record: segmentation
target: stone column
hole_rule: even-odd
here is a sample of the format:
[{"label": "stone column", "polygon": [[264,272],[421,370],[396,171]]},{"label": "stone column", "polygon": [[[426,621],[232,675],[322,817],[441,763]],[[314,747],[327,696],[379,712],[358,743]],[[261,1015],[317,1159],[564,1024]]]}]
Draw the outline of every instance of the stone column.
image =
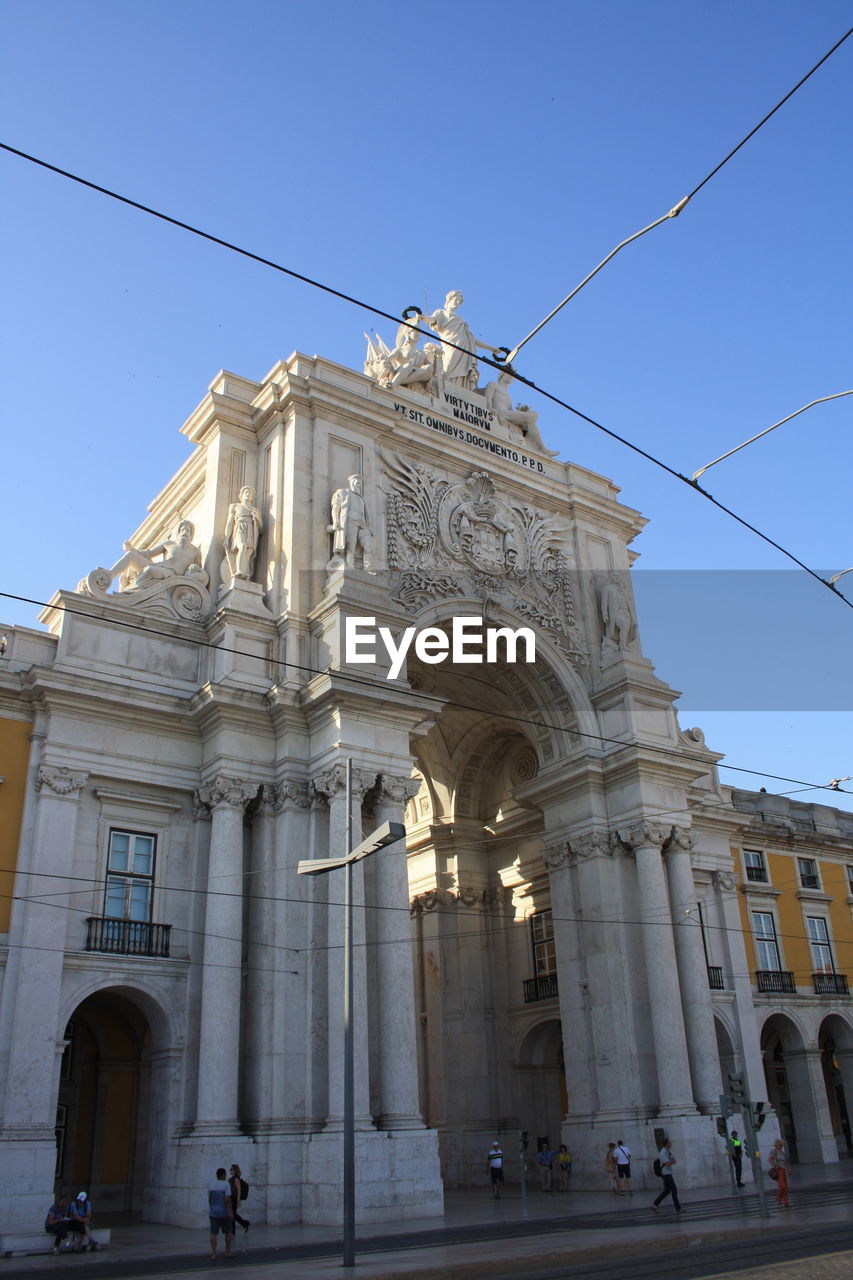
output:
[{"label": "stone column", "polygon": [[[375,993],[377,1004],[379,1075],[379,1125],[388,1130],[424,1127],[420,1112],[417,1061],[417,1031],[414,1007],[414,979],[406,845],[404,839],[372,856],[372,869],[375,892],[376,924]],[[420,789],[420,780],[383,774],[376,809],[377,826],[386,821],[402,822],[406,804]]]},{"label": "stone column", "polygon": [[618,832],[618,838],[625,847],[633,851],[636,867],[641,930],[659,1090],[659,1116],[688,1115],[695,1110],[691,1095],[689,1063],[668,891],[661,850],[672,829],[651,822],[640,822],[626,832]]},{"label": "stone column", "polygon": [[589,982],[586,974],[580,971],[579,913],[573,878],[576,856],[566,839],[546,846],[542,856],[549,873],[551,905],[554,929],[560,1014],[563,1031],[564,1064],[570,1114],[592,1114],[599,1109],[591,1019]]},{"label": "stone column", "polygon": [[289,779],[277,787],[272,875],[275,919],[274,952],[267,951],[266,967],[271,968],[272,994],[270,1095],[265,1099],[266,1115],[272,1118],[276,1128],[287,1130],[302,1127],[304,1119],[308,1027],[306,1017],[306,952],[311,943],[308,924],[308,901],[313,884],[312,878],[295,875],[296,863],[306,855],[309,841],[308,815],[312,799],[307,782]]},{"label": "stone column", "polygon": [[62,1002],[65,949],[70,945],[82,953],[86,929],[80,913],[69,910],[69,877],[73,868],[80,794],[88,774],[43,763],[30,775],[36,799],[32,824],[32,841],[27,868],[17,872],[9,952],[3,985],[3,1024],[8,1033],[8,1057],[4,1065],[2,1130],[0,1134],[3,1167],[16,1172],[7,1189],[4,1207],[5,1229],[29,1230],[38,1213],[43,1213],[44,1198],[53,1184],[56,1156],[54,1132],[59,1069],[65,1023]]},{"label": "stone column", "polygon": [[211,826],[203,962],[197,1105],[195,1130],[197,1134],[234,1133],[238,1127],[238,1067],[241,1047],[239,1035],[242,976],[243,852],[243,814],[248,801],[257,794],[258,785],[247,780],[220,775],[199,787],[196,802],[211,812]]},{"label": "stone column", "polygon": [[[328,874],[329,959],[328,964],[328,1025],[329,1097],[326,1128],[342,1129],[344,1105],[344,1034],[343,1011],[344,981],[344,917],[345,873],[343,869]],[[364,863],[357,863],[353,868],[352,882],[353,902],[353,982],[354,1110],[356,1128],[372,1127],[370,1107],[368,1046],[368,1016],[365,949],[366,941],[364,909]],[[329,857],[343,857],[346,852],[346,766],[336,765],[313,781],[314,788],[329,802]],[[365,793],[375,782],[376,774],[359,768],[353,768],[352,822],[353,846],[362,839],[361,803]]]},{"label": "stone column", "polygon": [[676,953],[694,1098],[702,1113],[715,1114],[718,1108],[722,1084],[705,954],[692,867],[691,852],[694,842],[687,828],[673,827],[669,841],[664,846],[668,874]]},{"label": "stone column", "polygon": [[818,1047],[792,1048],[784,1046],[784,1061],[792,1109],[797,1125],[797,1155],[800,1163],[836,1163],[839,1157],[828,1103],[821,1051]]}]

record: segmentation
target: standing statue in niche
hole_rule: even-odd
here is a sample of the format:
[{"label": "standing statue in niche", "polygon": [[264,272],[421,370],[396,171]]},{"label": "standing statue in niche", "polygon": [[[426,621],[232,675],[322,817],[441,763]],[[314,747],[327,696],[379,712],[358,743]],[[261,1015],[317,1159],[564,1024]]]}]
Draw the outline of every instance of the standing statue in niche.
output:
[{"label": "standing statue in niche", "polygon": [[239,501],[230,504],[224,534],[226,563],[233,579],[251,580],[253,572],[259,537],[263,530],[262,515],[255,505],[255,489],[251,486],[243,486],[239,492]]},{"label": "standing statue in niche", "polygon": [[359,557],[364,568],[372,572],[373,535],[370,526],[366,502],[363,496],[363,482],[360,474],[354,474],[347,477],[346,487],[335,490],[331,502],[331,523],[326,527],[333,536],[333,556],[327,567],[333,569],[343,567],[354,568]]},{"label": "standing statue in niche", "polygon": [[611,662],[617,657],[619,652],[627,649],[633,640],[635,621],[625,588],[618,578],[614,577],[607,580],[602,589],[599,602],[604,631],[601,646],[602,663]]},{"label": "standing statue in niche", "polygon": [[461,291],[451,291],[446,296],[444,307],[429,315],[418,313],[416,319],[419,324],[426,324],[437,333],[439,337],[455,345],[442,347],[443,380],[446,386],[477,390],[479,377],[476,353],[478,347],[496,354],[501,350],[477,338],[466,322],[458,313],[458,308],[464,300]]},{"label": "standing statue in niche", "polygon": [[175,576],[191,576],[207,585],[208,577],[202,566],[201,549],[192,542],[195,532],[194,525],[188,520],[182,520],[178,525],[173,539],[167,539],[161,544],[145,549],[136,548],[128,541],[123,543],[124,554],[109,571],[111,581],[118,575],[120,592],[142,589],[154,583]]},{"label": "standing statue in niche", "polygon": [[484,391],[487,406],[507,429],[511,439],[516,443],[521,443],[518,433],[536,450],[547,456],[554,457],[558,451],[552,451],[545,448],[538,427],[538,413],[527,405],[519,404],[514,407],[508,389],[514,378],[509,371],[504,371],[499,374],[497,381],[486,384]]}]

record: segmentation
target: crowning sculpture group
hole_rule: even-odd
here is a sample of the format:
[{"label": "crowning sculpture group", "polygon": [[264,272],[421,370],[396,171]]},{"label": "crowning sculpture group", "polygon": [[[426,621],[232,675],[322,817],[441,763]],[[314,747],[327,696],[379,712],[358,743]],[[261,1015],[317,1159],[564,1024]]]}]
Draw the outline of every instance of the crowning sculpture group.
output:
[{"label": "crowning sculpture group", "polygon": [[[479,471],[455,486],[401,460],[384,458],[393,487],[389,501],[388,554],[390,571],[402,574],[395,586],[395,598],[411,603],[460,590],[459,573],[471,579],[466,589],[496,604],[508,592],[517,611],[540,624],[576,660],[584,648],[574,620],[566,561],[559,547],[559,531],[530,509],[513,507],[498,497],[491,477]],[[459,311],[464,295],[455,290],[448,293],[443,307],[400,325],[393,350],[378,337],[369,338],[365,374],[385,389],[405,388],[438,399],[448,390],[478,394],[511,439],[553,457],[539,436],[536,411],[525,405],[514,405],[508,390],[514,375],[507,369],[480,389],[477,350],[501,351],[476,337]],[[120,598],[154,612],[167,612],[196,621],[210,612],[209,580],[191,521],[181,519],[173,536],[144,549],[125,541],[122,555],[111,569],[95,568],[78,586],[78,591],[103,600],[117,578]],[[330,497],[331,556],[326,571],[359,568],[374,573],[374,537],[361,474],[353,474]],[[263,522],[252,485],[244,485],[228,509],[223,535],[222,592],[253,579]],[[604,583],[599,600],[603,625],[602,662],[613,661],[633,640],[633,617],[622,585],[613,578]],[[418,347],[421,325],[433,330],[442,341]]]}]

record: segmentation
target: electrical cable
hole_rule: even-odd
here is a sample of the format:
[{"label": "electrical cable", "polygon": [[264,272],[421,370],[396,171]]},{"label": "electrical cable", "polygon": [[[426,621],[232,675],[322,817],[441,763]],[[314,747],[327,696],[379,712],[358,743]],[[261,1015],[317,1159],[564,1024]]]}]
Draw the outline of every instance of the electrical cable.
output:
[{"label": "electrical cable", "polygon": [[852,27],[836,43],[727,155],[694,189],[667,212],[650,224],[620,242],[532,331],[506,355],[506,364],[510,365],[522,348],[584,288],[622,249],[669,220],[677,218],[689,202],[770,119],[840,46],[853,32]]},{"label": "electrical cable", "polygon": [[[400,319],[390,313],[285,266],[127,197],[1,141],[0,148],[27,161],[218,245],[374,314],[400,324]],[[560,397],[545,390],[501,361],[479,356],[481,362],[500,372],[510,371],[516,380],[607,435],[698,492],[720,510],[771,546],[840,598],[849,608],[853,605],[833,583],[825,579],[780,544],[716,499],[697,483],[640,447],[576,408]],[[403,323],[421,335],[435,340],[437,336],[403,319]],[[439,337],[438,341],[454,350],[468,352],[448,339]],[[741,146],[743,142],[699,185],[704,185]],[[825,60],[852,32],[848,32],[821,61]]]},{"label": "electrical cable", "polygon": [[[588,733],[572,725],[560,724],[462,702],[406,686],[395,686],[393,692],[438,702],[438,712],[446,707],[478,713],[487,719],[494,718],[568,734],[623,748],[638,745],[647,750],[678,760],[688,760],[709,768],[713,766],[701,756],[678,751],[655,744],[612,738],[600,733]],[[334,668],[315,668],[303,663],[249,652],[239,648],[190,636],[182,637],[185,642],[214,651],[252,659],[270,665],[298,670],[313,676],[329,676],[340,682],[387,690],[390,682],[367,676],[362,676]],[[809,789],[830,790],[835,794],[853,794],[849,791],[826,784],[812,784],[803,779],[774,774],[744,767],[717,763],[716,767],[753,776],[797,784]],[[91,618],[93,613],[85,609],[53,604],[13,593],[0,591],[0,597],[63,611],[72,615]],[[148,626],[125,619],[110,618],[104,620],[115,626],[174,640],[174,633],[165,629]]]}]

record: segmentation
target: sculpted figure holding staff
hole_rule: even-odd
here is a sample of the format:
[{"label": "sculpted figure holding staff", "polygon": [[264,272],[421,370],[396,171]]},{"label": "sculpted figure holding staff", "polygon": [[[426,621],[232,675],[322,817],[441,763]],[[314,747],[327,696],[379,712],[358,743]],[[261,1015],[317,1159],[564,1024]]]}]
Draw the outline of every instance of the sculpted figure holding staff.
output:
[{"label": "sculpted figure holding staff", "polygon": [[497,354],[502,349],[490,345],[475,336],[465,320],[457,312],[464,299],[461,291],[452,291],[447,294],[444,307],[429,315],[418,313],[416,322],[428,325],[439,337],[455,346],[443,345],[441,350],[444,384],[475,390],[478,385],[478,368],[476,354],[478,348]]}]

